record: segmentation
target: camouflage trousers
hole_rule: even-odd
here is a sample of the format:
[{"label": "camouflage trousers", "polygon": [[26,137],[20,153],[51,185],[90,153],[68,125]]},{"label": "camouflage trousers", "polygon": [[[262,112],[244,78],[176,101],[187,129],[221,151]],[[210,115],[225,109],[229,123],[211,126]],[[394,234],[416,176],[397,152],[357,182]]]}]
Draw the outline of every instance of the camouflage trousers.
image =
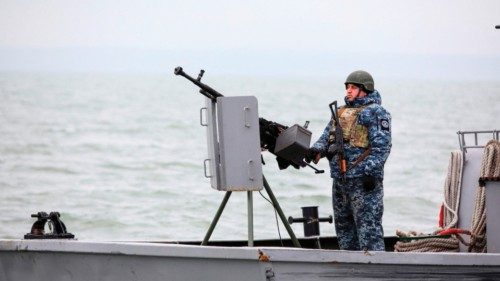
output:
[{"label": "camouflage trousers", "polygon": [[371,190],[365,190],[361,179],[355,178],[344,181],[334,179],[333,182],[332,192],[335,226],[340,248],[342,250],[360,250],[385,251],[383,235],[382,219],[383,211],[383,185],[382,180],[377,180],[375,187]]}]

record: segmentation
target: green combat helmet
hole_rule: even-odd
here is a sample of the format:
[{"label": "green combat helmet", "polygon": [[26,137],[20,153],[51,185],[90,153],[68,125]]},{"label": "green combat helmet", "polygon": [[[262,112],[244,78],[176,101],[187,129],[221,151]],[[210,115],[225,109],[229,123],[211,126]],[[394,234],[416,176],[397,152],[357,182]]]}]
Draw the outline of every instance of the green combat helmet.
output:
[{"label": "green combat helmet", "polygon": [[353,84],[360,85],[364,88],[365,91],[372,92],[374,91],[374,81],[372,76],[367,72],[362,70],[358,70],[351,73],[347,78],[345,82],[345,85],[349,84]]}]

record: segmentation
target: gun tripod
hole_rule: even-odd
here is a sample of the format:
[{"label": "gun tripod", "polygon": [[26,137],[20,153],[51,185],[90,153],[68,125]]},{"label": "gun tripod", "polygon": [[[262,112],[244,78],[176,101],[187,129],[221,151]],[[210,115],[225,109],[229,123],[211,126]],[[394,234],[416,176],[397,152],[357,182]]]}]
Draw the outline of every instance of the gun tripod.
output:
[{"label": "gun tripod", "polygon": [[[301,246],[291,227],[280,206],[264,175],[263,178],[263,183],[265,189],[268,194],[271,201],[280,218],[288,233],[294,246],[300,248]],[[202,245],[208,245],[208,241],[212,234],[232,193],[232,191],[227,191],[217,211],[201,244]],[[247,191],[248,207],[248,246],[253,247],[253,196],[252,191]]]}]

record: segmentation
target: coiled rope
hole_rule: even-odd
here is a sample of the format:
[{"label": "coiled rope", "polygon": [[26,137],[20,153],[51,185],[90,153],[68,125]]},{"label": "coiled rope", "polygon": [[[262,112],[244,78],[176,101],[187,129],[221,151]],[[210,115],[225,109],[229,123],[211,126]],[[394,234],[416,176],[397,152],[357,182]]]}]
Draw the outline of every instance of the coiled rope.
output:
[{"label": "coiled rope", "polygon": [[451,228],[455,227],[458,221],[458,211],[460,199],[461,189],[461,185],[463,162],[463,156],[462,151],[455,151],[451,153],[451,155],[447,171],[447,175],[444,186],[444,197],[445,199],[443,203],[445,210],[443,214],[444,218],[444,229]]},{"label": "coiled rope", "polygon": [[479,185],[476,189],[476,199],[474,212],[471,227],[471,236],[468,249],[469,252],[487,252],[486,244],[487,240],[486,233],[486,220],[485,203],[486,199],[485,192],[485,181],[500,181],[500,142],[495,140],[490,140],[487,144],[485,148],[482,160],[480,172]]},{"label": "coiled rope", "polygon": [[[467,246],[469,252],[486,252],[486,223],[485,200],[485,181],[500,181],[500,142],[495,140],[490,140],[486,146],[483,155],[480,172],[479,185],[476,191],[476,199],[474,212],[470,231],[452,228],[458,223],[458,209],[460,200],[460,196],[463,160],[463,156],[460,151],[452,152],[444,187],[445,199],[443,204],[444,210],[444,230],[440,229],[436,231],[431,235],[416,234],[415,232],[405,233],[399,230],[395,233],[401,237],[405,237],[409,242],[398,241],[395,245],[395,252],[452,252],[459,251],[459,242]],[[464,234],[471,235],[469,243],[465,242],[459,233]],[[438,237],[445,234],[451,234],[450,236],[444,237]]]},{"label": "coiled rope", "polygon": [[398,237],[404,238],[407,242],[402,241],[398,241],[394,246],[395,252],[455,252],[459,251],[459,240],[455,237],[444,237],[442,238],[434,236],[438,234],[437,231],[430,236],[422,233],[418,234],[414,231],[411,231],[407,233],[397,230],[396,233]]}]

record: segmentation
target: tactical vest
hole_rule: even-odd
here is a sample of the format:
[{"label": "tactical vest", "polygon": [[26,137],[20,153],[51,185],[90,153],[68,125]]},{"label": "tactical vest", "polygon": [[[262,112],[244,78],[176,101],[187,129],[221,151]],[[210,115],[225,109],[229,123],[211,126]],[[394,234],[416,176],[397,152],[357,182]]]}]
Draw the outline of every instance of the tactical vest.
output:
[{"label": "tactical vest", "polygon": [[[368,128],[362,125],[358,124],[358,120],[359,114],[366,106],[352,108],[343,106],[344,107],[340,107],[338,111],[339,121],[343,131],[343,141],[348,142],[355,147],[366,148],[369,146],[368,135]],[[335,126],[332,121],[330,133],[330,137],[329,141],[331,144],[334,141],[331,137],[334,136]]]}]

